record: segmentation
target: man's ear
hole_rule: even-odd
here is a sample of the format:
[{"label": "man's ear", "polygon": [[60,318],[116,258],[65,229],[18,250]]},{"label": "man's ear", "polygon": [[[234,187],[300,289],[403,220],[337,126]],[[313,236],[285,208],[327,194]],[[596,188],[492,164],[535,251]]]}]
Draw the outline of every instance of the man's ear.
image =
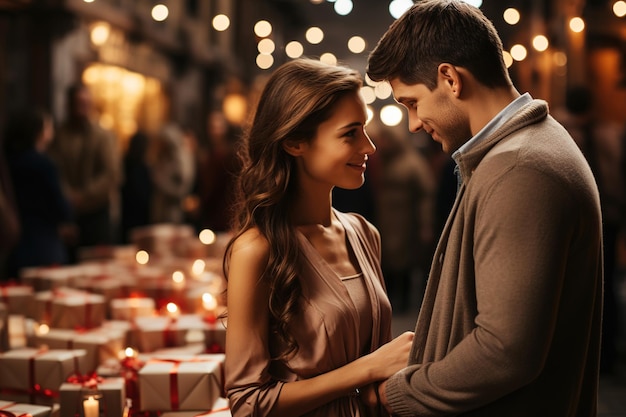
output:
[{"label": "man's ear", "polygon": [[454,65],[447,63],[441,63],[438,68],[438,81],[443,83],[455,97],[459,98],[463,86],[463,82],[461,74]]},{"label": "man's ear", "polygon": [[303,153],[305,146],[305,142],[298,140],[291,139],[284,142],[283,143],[283,149],[289,154],[295,157],[299,156]]}]

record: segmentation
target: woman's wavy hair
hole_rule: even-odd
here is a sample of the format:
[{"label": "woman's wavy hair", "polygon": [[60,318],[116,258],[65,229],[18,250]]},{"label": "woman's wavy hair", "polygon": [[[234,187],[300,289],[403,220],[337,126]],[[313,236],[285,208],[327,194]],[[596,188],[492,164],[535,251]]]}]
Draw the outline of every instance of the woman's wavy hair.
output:
[{"label": "woman's wavy hair", "polygon": [[244,134],[238,154],[241,161],[241,171],[237,179],[233,224],[234,236],[227,246],[224,261],[224,270],[227,278],[230,254],[234,240],[246,231],[255,227],[268,240],[270,247],[269,260],[261,278],[269,287],[270,332],[278,336],[281,346],[276,353],[277,358],[286,358],[298,351],[298,344],[289,330],[294,316],[298,314],[302,289],[299,281],[300,251],[294,226],[290,223],[290,204],[297,193],[296,168],[295,159],[284,150],[283,145],[288,141],[305,142],[313,139],[320,124],[329,119],[336,103],[347,94],[358,92],[362,84],[362,76],[356,71],[345,67],[328,65],[314,59],[300,58],[283,64],[271,75],[261,94],[252,123]]}]

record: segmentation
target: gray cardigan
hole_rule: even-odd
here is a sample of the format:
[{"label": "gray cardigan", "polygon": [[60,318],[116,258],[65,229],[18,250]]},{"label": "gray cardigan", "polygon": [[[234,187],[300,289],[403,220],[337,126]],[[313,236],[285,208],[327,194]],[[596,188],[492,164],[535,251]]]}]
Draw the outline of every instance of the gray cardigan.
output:
[{"label": "gray cardigan", "polygon": [[416,326],[416,334],[408,366],[388,380],[385,393],[396,415],[403,416],[595,416],[596,411],[602,302],[602,256],[600,203],[593,175],[583,156],[569,134],[548,113],[547,103],[534,99],[489,137],[461,157],[458,164],[464,180],[435,252],[425,295]]}]

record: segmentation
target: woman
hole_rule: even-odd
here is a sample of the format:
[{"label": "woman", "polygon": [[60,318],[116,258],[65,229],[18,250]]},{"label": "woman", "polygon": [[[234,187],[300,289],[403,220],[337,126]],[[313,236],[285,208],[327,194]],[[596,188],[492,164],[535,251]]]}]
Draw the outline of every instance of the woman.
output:
[{"label": "woman", "polygon": [[33,266],[44,266],[65,264],[69,262],[64,239],[70,239],[76,232],[71,224],[72,216],[70,205],[63,193],[57,168],[45,152],[53,138],[53,122],[51,116],[43,110],[29,109],[18,112],[8,119],[5,134],[5,150],[21,223],[21,234],[17,245],[9,256],[8,269],[10,276],[17,277],[21,268]]},{"label": "woman", "polygon": [[302,59],[283,64],[270,78],[260,98],[253,123],[246,135],[242,152],[242,171],[238,180],[238,204],[235,216],[235,236],[227,248],[225,263],[228,282],[228,321],[226,347],[226,387],[233,416],[375,416],[380,410],[369,408],[355,393],[358,389],[390,376],[406,364],[413,333],[408,332],[388,343],[391,338],[391,306],[385,293],[380,264],[380,239],[378,231],[360,215],[342,213],[332,208],[331,193],[334,186],[355,190],[363,184],[368,155],[376,149],[365,132],[366,110],[360,94],[361,78],[354,70],[326,65],[315,60]]}]

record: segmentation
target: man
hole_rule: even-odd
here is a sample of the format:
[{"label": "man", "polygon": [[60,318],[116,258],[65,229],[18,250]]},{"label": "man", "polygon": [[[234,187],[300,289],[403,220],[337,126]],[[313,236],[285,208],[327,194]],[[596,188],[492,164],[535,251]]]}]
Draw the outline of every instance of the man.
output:
[{"label": "man", "polygon": [[[591,170],[577,146],[565,129],[549,115],[546,102],[519,94],[511,82],[502,58],[502,44],[492,23],[478,9],[459,0],[424,0],[417,3],[389,28],[369,57],[368,76],[376,81],[390,81],[395,99],[408,109],[410,131],[426,130],[456,162],[461,181],[457,197],[435,252],[423,304],[418,317],[408,366],[376,387],[381,404],[396,416],[596,416],[602,300],[602,238],[599,196]],[[370,391],[365,396],[370,403],[375,395]]]},{"label": "man", "polygon": [[93,105],[91,93],[85,85],[78,84],[70,87],[67,92],[68,118],[59,128],[55,139],[49,149],[50,155],[57,164],[64,188],[73,209],[78,229],[77,246],[91,246],[113,244],[115,240],[114,226],[111,216],[112,205],[116,199],[121,177],[120,162],[116,140],[113,134],[99,126],[93,119]]}]

